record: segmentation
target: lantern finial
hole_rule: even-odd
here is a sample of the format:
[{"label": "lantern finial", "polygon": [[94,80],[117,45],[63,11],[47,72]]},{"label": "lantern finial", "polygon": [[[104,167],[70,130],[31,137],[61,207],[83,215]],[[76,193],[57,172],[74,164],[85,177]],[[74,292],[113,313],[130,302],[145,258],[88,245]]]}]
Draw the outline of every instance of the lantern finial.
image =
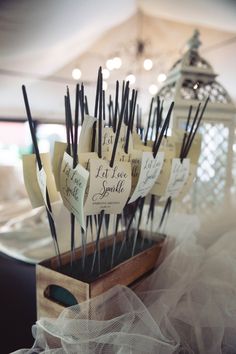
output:
[{"label": "lantern finial", "polygon": [[194,50],[198,50],[199,46],[200,48],[201,43],[200,38],[199,40],[200,34],[201,33],[197,30],[199,29],[195,29],[191,38],[187,41],[186,45],[186,49],[191,51]]}]

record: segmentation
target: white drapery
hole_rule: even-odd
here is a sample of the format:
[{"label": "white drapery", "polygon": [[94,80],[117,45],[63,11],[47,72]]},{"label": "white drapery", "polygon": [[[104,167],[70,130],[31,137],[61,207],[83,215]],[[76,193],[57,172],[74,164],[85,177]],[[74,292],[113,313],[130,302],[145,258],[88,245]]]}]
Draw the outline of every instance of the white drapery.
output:
[{"label": "white drapery", "polygon": [[165,354],[174,353],[199,353],[203,354],[235,353],[236,342],[236,233],[235,208],[230,211],[227,207],[227,213],[215,214],[213,218],[208,218],[199,231],[194,230],[190,223],[178,225],[178,235],[174,238],[170,237],[166,245],[164,259],[162,263],[151,276],[142,282],[134,292],[131,289],[118,285],[103,295],[81,304],[64,310],[58,319],[41,318],[32,330],[36,339],[34,349],[17,351],[17,353],[88,353],[161,353]]}]

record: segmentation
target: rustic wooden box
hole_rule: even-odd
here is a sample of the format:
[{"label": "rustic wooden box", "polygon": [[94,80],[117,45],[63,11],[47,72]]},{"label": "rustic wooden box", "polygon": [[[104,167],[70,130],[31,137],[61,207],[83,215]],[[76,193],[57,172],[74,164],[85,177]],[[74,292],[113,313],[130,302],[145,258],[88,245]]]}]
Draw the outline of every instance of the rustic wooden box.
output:
[{"label": "rustic wooden box", "polygon": [[[115,266],[115,267],[100,275],[94,281],[86,281],[73,278],[72,276],[61,273],[57,270],[57,257],[53,257],[40,263],[36,267],[37,309],[37,315],[38,319],[42,317],[57,317],[65,307],[65,305],[51,297],[50,290],[52,286],[62,287],[73,296],[78,304],[91,298],[101,294],[117,284],[130,286],[154,268],[164,242],[164,236],[162,235],[153,234],[147,231],[139,231],[139,237],[155,240],[151,246],[130,258]],[[61,260],[62,266],[70,264],[70,252],[66,252],[61,255]],[[111,235],[107,240],[103,239],[100,240],[100,249],[103,250],[106,241],[108,247],[112,245],[113,239]],[[88,243],[86,250],[87,255],[92,254],[95,248],[95,243]],[[75,259],[81,259],[82,253],[82,248],[75,249]],[[124,235],[121,231],[116,237],[117,243],[122,241]]]}]

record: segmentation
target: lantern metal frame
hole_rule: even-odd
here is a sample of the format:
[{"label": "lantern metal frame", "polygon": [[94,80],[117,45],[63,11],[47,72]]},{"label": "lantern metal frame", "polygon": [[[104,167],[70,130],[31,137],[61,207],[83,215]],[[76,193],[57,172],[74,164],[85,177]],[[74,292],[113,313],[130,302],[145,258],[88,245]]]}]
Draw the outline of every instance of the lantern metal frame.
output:
[{"label": "lantern metal frame", "polygon": [[[233,182],[232,167],[233,169],[233,146],[235,138],[235,128],[236,108],[227,90],[216,80],[217,76],[209,62],[201,57],[198,50],[200,46],[199,32],[195,30],[193,35],[187,43],[187,49],[182,57],[173,65],[168,74],[166,80],[157,94],[165,101],[164,111],[171,101],[175,100],[175,107],[172,118],[171,129],[182,129],[187,115],[190,104],[195,110],[200,101],[204,101],[209,95],[209,101],[207,109],[204,115],[204,119],[202,123],[202,127],[211,125],[219,128],[226,127],[228,134],[224,134],[227,139],[227,151],[224,151],[226,164],[224,189],[224,199],[229,199],[231,194],[230,192]],[[202,187],[198,185],[195,189]],[[205,207],[210,206],[205,203]],[[214,204],[211,200],[210,204]]]}]

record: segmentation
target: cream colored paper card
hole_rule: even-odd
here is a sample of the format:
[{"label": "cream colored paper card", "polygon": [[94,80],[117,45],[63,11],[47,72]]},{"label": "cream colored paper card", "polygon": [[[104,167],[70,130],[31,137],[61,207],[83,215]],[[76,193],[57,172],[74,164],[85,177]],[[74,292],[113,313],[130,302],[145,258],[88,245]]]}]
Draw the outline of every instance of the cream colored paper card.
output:
[{"label": "cream colored paper card", "polygon": [[[35,208],[41,206],[45,204],[44,199],[45,201],[45,181],[47,187],[51,203],[52,202],[57,202],[60,198],[59,193],[56,191],[55,182],[52,172],[51,167],[50,157],[49,153],[40,154],[44,172],[41,172],[40,177],[39,177],[42,190],[43,190],[43,195],[38,182],[36,158],[35,154],[23,155],[22,159],[23,163],[23,169],[24,181],[25,185],[32,207]],[[43,175],[45,171],[45,176]]]},{"label": "cream colored paper card", "polygon": [[[191,163],[197,165],[201,150],[201,136],[200,134],[196,134],[188,154],[187,158],[190,158]],[[179,157],[180,155],[182,144],[182,143],[184,136],[184,131],[182,130],[176,130],[174,133],[177,154],[176,153],[176,157]]]},{"label": "cream colored paper card", "polygon": [[81,131],[79,139],[78,152],[79,153],[83,153],[92,151],[91,150],[92,139],[93,133],[93,126],[96,120],[96,118],[86,115],[85,115]]},{"label": "cream colored paper card", "polygon": [[147,146],[151,147],[152,148],[153,147],[154,141],[150,140],[147,141]]},{"label": "cream colored paper card", "polygon": [[192,145],[190,149],[187,157],[189,158],[192,164],[197,165],[200,156],[201,150],[201,146],[202,138],[200,134],[196,134],[196,135],[193,141]]},{"label": "cream colored paper card", "polygon": [[60,177],[61,165],[64,153],[65,152],[67,148],[67,144],[62,142],[55,142],[54,147],[54,149],[52,161],[52,168],[55,180],[57,190],[59,191],[60,189]]},{"label": "cream colored paper card", "polygon": [[[115,133],[114,133],[112,128],[108,127],[104,127],[102,133],[103,138],[102,139],[102,159],[103,159],[110,162],[112,154],[115,138]],[[122,125],[118,142],[118,144],[115,158],[118,162],[119,161],[118,154],[120,155],[124,153],[124,149],[126,137],[127,127],[124,125]],[[132,151],[133,147],[132,140],[132,136],[130,135],[128,150],[130,152]]]},{"label": "cream colored paper card", "polygon": [[132,158],[132,154],[130,153],[126,154],[125,152],[120,150],[121,151],[117,151],[116,158],[117,161],[123,162],[127,162],[131,163]]},{"label": "cream colored paper card", "polygon": [[114,133],[112,128],[108,127],[104,127],[102,133],[102,154],[103,158],[105,156],[108,161],[111,159],[111,156],[115,139],[115,133]]},{"label": "cream colored paper card", "polygon": [[187,180],[184,185],[182,190],[177,198],[178,200],[182,200],[189,192],[192,187],[192,186],[194,182],[195,177],[196,179],[197,166],[193,164],[190,164],[190,166],[189,175]]},{"label": "cream colored paper card", "polygon": [[104,209],[106,214],[119,214],[123,209],[125,205],[130,193],[131,183],[131,166],[129,163],[119,162],[115,162],[113,168],[110,167],[108,162],[101,159],[90,159],[90,173],[89,192],[84,206],[85,210],[85,214],[90,215],[98,214]]},{"label": "cream colored paper card", "polygon": [[156,180],[154,185],[150,193],[158,196],[164,196],[170,176],[172,163],[172,159],[174,158],[176,154],[175,145],[175,138],[174,140],[173,137],[163,138],[162,143],[159,150],[164,152],[164,162],[159,176]]},{"label": "cream colored paper card", "polygon": [[187,180],[189,175],[190,165],[190,160],[188,159],[184,159],[181,164],[181,160],[175,157],[172,161],[171,173],[169,181],[165,192],[164,199],[168,199],[166,198],[170,197],[173,199],[177,198],[180,193],[182,190]]},{"label": "cream colored paper card", "polygon": [[[117,149],[117,151],[124,151],[124,148],[126,140],[127,130],[127,126],[124,124],[123,123],[121,127],[120,134]],[[129,138],[128,152],[131,152],[133,149],[133,140],[131,132]]]},{"label": "cream colored paper card", "polygon": [[95,159],[99,157],[98,156],[96,152],[88,152],[86,153],[80,153],[78,156],[80,166],[81,165],[87,170],[89,170],[89,163],[91,159]]},{"label": "cream colored paper card", "polygon": [[[90,165],[90,160],[93,159],[98,159],[98,156],[96,152],[91,152],[87,153],[83,153],[79,154],[79,161],[80,165],[81,165],[88,171],[89,171]],[[88,195],[89,187],[89,180],[88,178],[87,186],[85,191],[84,202],[84,204],[86,200]]]},{"label": "cream colored paper card", "polygon": [[73,169],[73,158],[65,152],[63,158],[61,167],[60,186],[60,190],[63,202],[66,207],[69,211],[75,215],[77,221],[84,230],[86,226],[84,215],[84,211],[83,208],[85,192],[89,176],[89,172],[85,168],[79,164]]},{"label": "cream colored paper card", "polygon": [[132,195],[130,199],[129,203],[131,203],[138,199],[140,197],[144,197],[149,193],[158,177],[162,168],[164,160],[164,152],[159,152],[154,159],[153,154],[152,152],[143,152],[142,157],[141,169],[139,177],[138,182]]},{"label": "cream colored paper card", "polygon": [[171,162],[172,160],[170,159],[165,155],[163,166],[159,176],[156,180],[153,187],[150,192],[152,194],[158,196],[162,196],[166,193],[165,192],[168,182],[170,176],[171,166]]},{"label": "cream colored paper card", "polygon": [[36,166],[37,181],[43,198],[44,203],[49,212],[51,212],[48,204],[47,195],[47,178],[46,173],[43,167],[39,171],[38,166]]},{"label": "cream colored paper card", "polygon": [[176,149],[176,136],[170,136],[166,137],[163,137],[160,148],[160,150],[167,152],[168,150],[168,155],[174,157],[172,158],[177,157],[179,156]]},{"label": "cream colored paper card", "polygon": [[139,149],[144,152],[152,152],[152,148],[153,147],[149,146],[141,145],[143,146],[139,146]]},{"label": "cream colored paper card", "polygon": [[143,146],[143,143],[139,135],[135,132],[132,133],[133,147],[135,149],[139,149],[140,146]]},{"label": "cream colored paper card", "polygon": [[141,169],[142,157],[142,151],[138,150],[133,150],[131,154],[131,168],[132,182],[131,191],[130,195],[132,195],[135,189],[138,182],[139,177]]}]

